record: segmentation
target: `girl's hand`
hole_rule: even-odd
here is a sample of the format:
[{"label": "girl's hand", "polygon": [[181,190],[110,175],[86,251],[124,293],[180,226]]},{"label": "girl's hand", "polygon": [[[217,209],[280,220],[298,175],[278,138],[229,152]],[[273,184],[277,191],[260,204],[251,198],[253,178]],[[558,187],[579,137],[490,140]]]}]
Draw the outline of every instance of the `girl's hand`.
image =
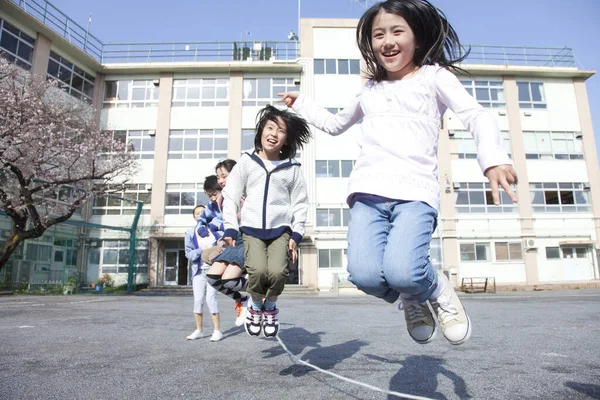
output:
[{"label": "girl's hand", "polygon": [[229,237],[224,237],[223,240],[225,244],[225,247],[234,246],[235,246],[236,242],[233,238]]},{"label": "girl's hand", "polygon": [[516,172],[511,165],[499,165],[487,169],[484,174],[489,180],[492,192],[493,201],[495,205],[500,205],[499,185],[501,185],[504,190],[512,201],[515,203],[517,202],[517,197],[510,187],[511,184],[517,184],[518,180]]},{"label": "girl's hand", "polygon": [[277,93],[279,94],[277,95],[281,97],[280,102],[281,102],[285,103],[287,107],[291,108],[298,97],[300,93],[298,92],[287,92],[285,93]]},{"label": "girl's hand", "polygon": [[297,246],[296,242],[292,239],[290,239],[289,242],[289,248],[290,254],[292,258],[292,262],[294,263],[297,261],[298,257],[297,250]]}]

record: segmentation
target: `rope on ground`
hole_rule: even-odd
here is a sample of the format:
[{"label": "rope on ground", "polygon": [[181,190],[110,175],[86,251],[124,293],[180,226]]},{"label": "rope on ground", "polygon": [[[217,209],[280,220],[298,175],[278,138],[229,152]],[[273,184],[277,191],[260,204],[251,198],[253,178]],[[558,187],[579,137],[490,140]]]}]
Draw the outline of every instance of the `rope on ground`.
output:
[{"label": "rope on ground", "polygon": [[396,396],[401,398],[419,400],[433,400],[430,398],[420,396],[416,396],[393,391],[386,390],[373,386],[369,384],[354,380],[323,369],[307,362],[297,357],[292,353],[277,335],[277,340],[283,349],[288,355],[294,364],[301,364],[320,372],[334,377],[341,380],[360,386],[364,387],[368,389],[390,395]]}]

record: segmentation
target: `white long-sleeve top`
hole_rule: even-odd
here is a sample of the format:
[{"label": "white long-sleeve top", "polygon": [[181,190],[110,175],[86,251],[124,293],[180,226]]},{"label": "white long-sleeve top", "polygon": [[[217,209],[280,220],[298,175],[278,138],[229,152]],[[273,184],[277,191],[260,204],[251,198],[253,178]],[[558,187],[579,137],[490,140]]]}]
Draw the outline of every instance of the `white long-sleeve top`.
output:
[{"label": "white long-sleeve top", "polygon": [[444,68],[429,65],[421,67],[411,78],[398,81],[367,82],[362,91],[347,107],[335,115],[318,106],[302,93],[296,100],[292,108],[315,127],[331,135],[339,135],[363,118],[360,144],[361,150],[349,179],[349,201],[352,194],[363,193],[399,200],[423,201],[438,210],[440,201],[437,160],[438,141],[443,114],[450,107],[474,137],[477,146],[478,162],[483,172],[492,166],[512,163],[503,147],[503,142],[497,122],[464,88],[454,74]]}]

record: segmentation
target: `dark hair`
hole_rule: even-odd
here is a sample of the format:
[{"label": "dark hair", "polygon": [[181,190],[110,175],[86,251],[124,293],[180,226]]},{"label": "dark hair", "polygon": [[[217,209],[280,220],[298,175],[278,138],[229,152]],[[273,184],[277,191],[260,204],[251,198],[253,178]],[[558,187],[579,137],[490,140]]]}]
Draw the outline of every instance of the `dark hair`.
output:
[{"label": "dark hair", "polygon": [[211,175],[206,177],[203,185],[203,189],[205,192],[211,190],[215,190],[222,191],[221,187],[218,183],[217,176],[215,175]]},{"label": "dark hair", "polygon": [[261,138],[263,129],[268,121],[272,121],[279,126],[279,117],[283,121],[286,127],[287,136],[286,141],[281,150],[281,159],[293,158],[300,149],[307,143],[311,136],[311,132],[306,121],[301,117],[286,110],[281,110],[268,104],[267,106],[260,111],[257,116],[256,134],[254,142],[256,152],[262,150]]},{"label": "dark hair", "polygon": [[231,171],[236,164],[236,161],[231,159],[226,159],[217,163],[217,164],[215,168],[215,173],[218,169],[223,168],[224,168],[228,171],[226,172],[231,172]]},{"label": "dark hair", "polygon": [[192,212],[192,216],[195,213],[196,209],[201,208],[206,208],[205,205],[201,204],[199,204],[195,206]]},{"label": "dark hair", "polygon": [[368,78],[378,82],[387,78],[387,72],[378,62],[373,49],[371,40],[373,22],[375,18],[382,10],[402,17],[406,20],[414,34],[416,44],[419,48],[415,50],[413,61],[416,66],[439,64],[440,66],[463,72],[465,71],[453,65],[461,62],[468,56],[470,49],[465,52],[454,29],[447,20],[444,13],[426,0],[389,0],[376,4],[366,11],[359,21],[357,28],[357,44],[366,63],[366,74]]}]

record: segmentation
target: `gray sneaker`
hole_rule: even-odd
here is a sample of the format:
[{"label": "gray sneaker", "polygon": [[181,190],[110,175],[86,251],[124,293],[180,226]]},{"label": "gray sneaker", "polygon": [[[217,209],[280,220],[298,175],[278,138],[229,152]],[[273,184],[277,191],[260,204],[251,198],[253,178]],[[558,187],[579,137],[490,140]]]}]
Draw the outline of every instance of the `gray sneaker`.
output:
[{"label": "gray sneaker", "polygon": [[471,321],[449,281],[444,274],[438,272],[438,278],[445,283],[445,287],[441,295],[436,299],[430,298],[429,301],[436,315],[444,336],[451,344],[458,345],[463,343],[470,338],[472,331]]},{"label": "gray sneaker", "polygon": [[423,344],[429,343],[435,337],[436,329],[436,325],[431,311],[427,303],[421,303],[408,299],[401,298],[397,309],[405,311],[404,312],[408,332],[412,339],[418,343]]}]

